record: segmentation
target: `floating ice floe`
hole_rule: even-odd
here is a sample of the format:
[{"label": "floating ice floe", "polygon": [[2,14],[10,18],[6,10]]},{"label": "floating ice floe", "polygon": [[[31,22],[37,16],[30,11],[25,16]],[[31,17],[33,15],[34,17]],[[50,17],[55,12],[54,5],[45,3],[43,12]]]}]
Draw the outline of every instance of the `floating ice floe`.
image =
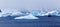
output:
[{"label": "floating ice floe", "polygon": [[14,19],[40,19],[36,17],[31,14],[30,14],[26,16],[17,17]]}]

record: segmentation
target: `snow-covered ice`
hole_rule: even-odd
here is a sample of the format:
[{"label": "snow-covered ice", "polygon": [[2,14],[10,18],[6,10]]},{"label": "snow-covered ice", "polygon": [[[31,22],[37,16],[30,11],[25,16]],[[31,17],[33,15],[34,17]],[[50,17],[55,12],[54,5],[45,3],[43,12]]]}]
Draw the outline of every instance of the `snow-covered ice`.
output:
[{"label": "snow-covered ice", "polygon": [[47,13],[43,14],[42,15],[42,16],[51,15],[60,16],[58,11],[54,10],[55,11],[51,11]]},{"label": "snow-covered ice", "polygon": [[36,17],[31,14],[30,14],[26,16],[17,17],[14,19],[40,19]]}]

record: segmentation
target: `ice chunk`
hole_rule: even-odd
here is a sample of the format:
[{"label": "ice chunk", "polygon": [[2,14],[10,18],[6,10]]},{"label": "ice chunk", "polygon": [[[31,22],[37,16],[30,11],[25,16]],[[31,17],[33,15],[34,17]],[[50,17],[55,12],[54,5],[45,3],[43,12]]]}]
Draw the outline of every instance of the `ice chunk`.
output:
[{"label": "ice chunk", "polygon": [[15,11],[17,12],[12,12],[11,16],[18,16],[22,14],[23,13],[19,12]]},{"label": "ice chunk", "polygon": [[12,15],[10,16],[24,16],[29,14],[31,12],[24,10],[20,10],[22,11],[16,11],[12,12]]},{"label": "ice chunk", "polygon": [[25,9],[21,10],[21,14],[22,13],[25,15],[29,15],[31,12],[28,10]]},{"label": "ice chunk", "polygon": [[25,12],[23,11],[21,12],[26,14],[27,13],[29,14],[24,16],[14,18],[17,19],[38,19],[38,18],[34,16],[38,16],[38,11],[34,11],[30,13],[31,12]]},{"label": "ice chunk", "polygon": [[5,13],[7,14],[3,14],[2,17],[12,16],[11,15],[13,14],[11,13]]},{"label": "ice chunk", "polygon": [[17,17],[14,19],[40,19],[36,17],[31,14],[26,16]]},{"label": "ice chunk", "polygon": [[2,17],[2,13],[0,13],[0,17]]},{"label": "ice chunk", "polygon": [[32,11],[32,15],[35,16],[39,16],[39,11]]},{"label": "ice chunk", "polygon": [[52,11],[45,14],[41,14],[44,16],[49,15],[51,15],[54,16],[52,15],[57,16],[60,14],[58,14],[59,12],[55,10],[56,11]]},{"label": "ice chunk", "polygon": [[[24,11],[17,11],[15,10],[15,11],[12,11],[10,12],[8,10],[7,11],[6,10],[0,13],[0,17],[7,17],[7,16],[25,16],[25,15],[28,15],[30,12],[25,10]],[[6,12],[5,12],[6,11]]]},{"label": "ice chunk", "polygon": [[58,15],[59,12],[58,11],[54,11],[50,14],[54,15]]},{"label": "ice chunk", "polygon": [[7,13],[3,14],[5,13],[0,13],[0,17],[6,17],[12,15],[11,13]]}]

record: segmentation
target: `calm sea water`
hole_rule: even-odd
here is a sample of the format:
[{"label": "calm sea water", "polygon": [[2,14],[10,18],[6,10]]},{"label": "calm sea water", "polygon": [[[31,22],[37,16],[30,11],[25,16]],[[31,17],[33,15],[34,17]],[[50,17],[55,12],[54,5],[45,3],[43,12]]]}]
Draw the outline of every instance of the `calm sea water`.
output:
[{"label": "calm sea water", "polygon": [[31,20],[30,18],[29,20],[25,19],[18,20],[14,20],[15,17],[9,17],[11,16],[7,17],[1,17],[0,20],[0,27],[60,27],[60,17],[37,17],[40,19]]}]

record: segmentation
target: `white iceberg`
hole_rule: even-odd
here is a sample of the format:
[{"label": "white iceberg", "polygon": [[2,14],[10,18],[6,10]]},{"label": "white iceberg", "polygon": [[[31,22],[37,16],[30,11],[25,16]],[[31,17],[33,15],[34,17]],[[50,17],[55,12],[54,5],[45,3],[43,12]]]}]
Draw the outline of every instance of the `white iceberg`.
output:
[{"label": "white iceberg", "polygon": [[59,12],[55,10],[56,11],[47,12],[49,13],[42,14],[42,16],[45,16],[48,15],[46,16],[51,15],[59,16]]},{"label": "white iceberg", "polygon": [[[0,17],[7,17],[7,16],[21,16],[21,17],[17,17],[15,19],[39,19],[36,17],[35,16],[46,16],[47,15],[48,16],[48,15],[55,15],[55,16],[60,16],[59,12],[55,10],[47,13],[41,14],[39,11],[36,11],[37,10],[30,12],[29,11],[13,11],[13,12],[2,12],[0,13]],[[23,15],[25,15],[23,16]],[[22,16],[21,15],[22,15]]]},{"label": "white iceberg", "polygon": [[31,14],[30,14],[26,16],[17,17],[13,19],[40,19],[36,17]]},{"label": "white iceberg", "polygon": [[33,11],[27,15],[19,17],[14,18],[17,19],[40,19],[34,16],[38,16],[38,11]]},{"label": "white iceberg", "polygon": [[[19,11],[15,11],[7,12],[8,11],[4,12],[4,11],[0,13],[0,17],[4,17],[11,16],[24,16],[30,13],[27,12],[28,13],[23,13]],[[27,11],[23,11],[25,12]]]},{"label": "white iceberg", "polygon": [[16,11],[12,12],[12,15],[10,16],[24,16],[29,14],[31,12],[24,10],[20,10],[22,11]]},{"label": "white iceberg", "polygon": [[11,15],[11,13],[0,13],[0,17],[6,17]]}]

